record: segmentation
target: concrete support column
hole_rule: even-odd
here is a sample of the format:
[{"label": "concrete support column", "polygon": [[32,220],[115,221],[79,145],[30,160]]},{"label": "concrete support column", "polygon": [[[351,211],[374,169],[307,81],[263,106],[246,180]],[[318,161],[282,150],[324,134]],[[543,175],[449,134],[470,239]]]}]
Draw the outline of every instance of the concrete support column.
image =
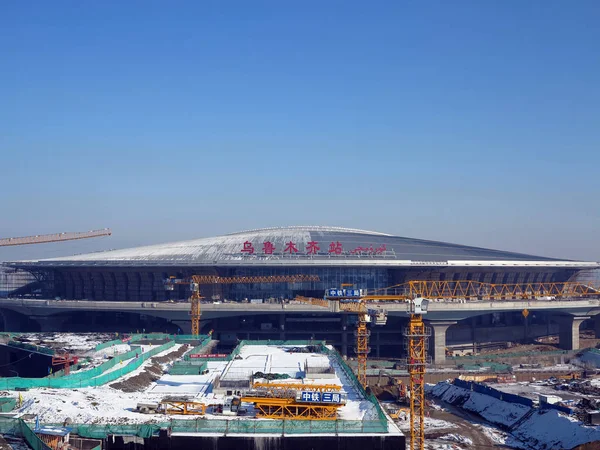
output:
[{"label": "concrete support column", "polygon": [[156,272],[154,275],[154,282],[153,289],[155,293],[154,298],[158,301],[166,301],[166,292],[164,286],[164,278],[162,273]]},{"label": "concrete support column", "polygon": [[380,358],[380,332],[378,331],[374,333],[375,339],[375,354],[377,358]]},{"label": "concrete support column", "polygon": [[82,279],[83,274],[79,272],[73,272],[72,275],[73,280],[74,284],[74,291],[73,298],[76,299],[82,299],[84,295],[84,286],[83,277]]},{"label": "concrete support column", "polygon": [[71,272],[65,272],[65,293],[63,298],[68,299],[74,299],[74,295],[75,289],[74,283],[73,276]]},{"label": "concrete support column", "polygon": [[88,272],[84,272],[83,274],[82,272],[83,286],[83,297],[89,300],[94,300],[95,298],[94,290],[94,286],[92,278],[92,275]]},{"label": "concrete support column", "polygon": [[120,301],[125,301],[129,300],[127,296],[128,292],[128,281],[126,276],[124,272],[117,272],[113,275],[115,275],[115,280],[116,284],[115,291],[115,300]]},{"label": "concrete support column", "polygon": [[57,332],[62,331],[62,326],[66,319],[62,317],[44,316],[34,316],[30,317],[37,322],[40,326],[40,332]]},{"label": "concrete support column", "polygon": [[430,344],[430,351],[433,353],[432,358],[434,364],[444,364],[446,360],[446,332],[449,327],[457,323],[456,321],[433,321],[429,323],[432,329],[432,336]]},{"label": "concrete support column", "polygon": [[173,320],[172,323],[176,325],[181,329],[183,335],[184,334],[191,334],[191,321],[189,320]]},{"label": "concrete support column", "polygon": [[574,350],[579,349],[579,329],[582,322],[590,318],[589,316],[560,316],[559,320],[559,348],[566,350]]},{"label": "concrete support column", "polygon": [[130,301],[140,301],[140,286],[141,282],[139,273],[135,272],[126,272],[127,281],[128,295]]},{"label": "concrete support column", "polygon": [[103,272],[104,286],[104,299],[111,301],[117,300],[116,295],[116,281],[113,272]]},{"label": "concrete support column", "polygon": [[104,279],[102,273],[96,272],[92,272],[91,277],[92,277],[94,297],[93,295],[93,300],[105,300],[105,290]]},{"label": "concrete support column", "polygon": [[471,337],[473,348],[472,350],[474,355],[477,353],[476,334],[476,317],[472,317],[469,321],[471,329]]},{"label": "concrete support column", "polygon": [[152,291],[154,279],[152,273],[142,272],[140,275],[139,301],[147,302],[153,300],[152,295]]},{"label": "concrete support column", "polygon": [[279,315],[279,338],[280,340],[284,340],[286,339],[285,334],[285,313],[284,315],[283,313]]},{"label": "concrete support column", "polygon": [[347,318],[348,318],[347,314],[342,314],[341,321],[341,352],[342,356],[347,356],[348,349],[347,326]]},{"label": "concrete support column", "polygon": [[600,314],[599,314],[595,316],[594,317],[594,326],[595,336],[596,338],[600,338]]}]

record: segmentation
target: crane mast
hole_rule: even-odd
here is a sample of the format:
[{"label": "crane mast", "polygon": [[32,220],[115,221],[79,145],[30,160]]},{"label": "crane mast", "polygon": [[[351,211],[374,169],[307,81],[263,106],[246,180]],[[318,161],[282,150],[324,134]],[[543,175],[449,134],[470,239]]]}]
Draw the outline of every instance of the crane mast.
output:
[{"label": "crane mast", "polygon": [[67,232],[52,234],[40,235],[23,237],[5,238],[0,238],[0,247],[48,243],[92,238],[106,236],[110,236],[112,233],[111,229],[107,228],[99,230],[95,230],[84,232]]}]

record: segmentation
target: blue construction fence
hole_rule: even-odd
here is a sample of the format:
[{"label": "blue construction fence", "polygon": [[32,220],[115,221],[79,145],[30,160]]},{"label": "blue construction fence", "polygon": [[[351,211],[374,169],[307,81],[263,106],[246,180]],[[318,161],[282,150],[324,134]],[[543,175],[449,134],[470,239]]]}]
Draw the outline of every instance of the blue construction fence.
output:
[{"label": "blue construction fence", "polygon": [[490,387],[486,385],[471,381],[466,381],[458,379],[453,380],[454,385],[471,391],[490,396],[506,402],[524,405],[524,406],[533,407],[533,402],[531,399],[514,394],[506,393]]},{"label": "blue construction fence", "polygon": [[556,404],[552,404],[540,401],[540,409],[553,409],[570,415],[574,413],[574,410],[565,406],[560,405]]}]

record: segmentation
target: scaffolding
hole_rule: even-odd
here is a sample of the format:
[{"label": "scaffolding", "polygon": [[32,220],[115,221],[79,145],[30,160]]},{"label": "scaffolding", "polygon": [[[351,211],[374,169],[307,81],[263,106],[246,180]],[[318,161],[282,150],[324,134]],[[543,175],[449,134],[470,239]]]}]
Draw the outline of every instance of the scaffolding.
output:
[{"label": "scaffolding", "polygon": [[337,420],[337,411],[341,404],[324,404],[303,403],[297,402],[295,398],[287,398],[259,397],[243,396],[241,402],[251,403],[255,404],[256,416],[261,418],[278,419],[309,420]]}]

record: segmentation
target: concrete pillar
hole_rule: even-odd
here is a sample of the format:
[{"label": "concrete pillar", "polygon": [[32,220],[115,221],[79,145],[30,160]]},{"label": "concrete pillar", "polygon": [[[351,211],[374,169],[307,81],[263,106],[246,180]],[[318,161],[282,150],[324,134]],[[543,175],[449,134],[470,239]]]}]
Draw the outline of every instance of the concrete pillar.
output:
[{"label": "concrete pillar", "polygon": [[469,321],[471,329],[471,338],[473,347],[472,350],[473,354],[477,354],[476,334],[476,317],[472,317]]},{"label": "concrete pillar", "polygon": [[152,273],[146,272],[142,272],[140,275],[139,301],[146,302],[154,300],[152,299],[153,282],[154,282]]},{"label": "concrete pillar", "polygon": [[32,316],[31,318],[37,322],[40,326],[40,332],[57,332],[62,331],[62,326],[66,320],[64,317],[44,316]]},{"label": "concrete pillar", "polygon": [[124,272],[116,272],[114,274],[116,283],[115,290],[115,300],[120,301],[124,301],[128,300],[127,296],[128,292],[128,281],[126,276]]},{"label": "concrete pillar", "polygon": [[166,292],[164,286],[162,273],[156,272],[154,275],[154,286],[153,284],[154,297],[156,301],[166,301]]},{"label": "concrete pillar", "polygon": [[595,336],[596,338],[600,338],[600,314],[594,316],[594,326]]},{"label": "concrete pillar", "polygon": [[84,272],[82,273],[83,285],[83,294],[84,298],[90,300],[94,300],[95,296],[93,290],[93,282],[91,274],[88,272]]},{"label": "concrete pillar", "polygon": [[579,349],[579,329],[582,322],[590,318],[589,316],[559,316],[559,348],[566,350],[574,350]]},{"label": "concrete pillar", "polygon": [[73,276],[71,272],[65,272],[65,291],[64,298],[67,299],[74,299],[75,285],[73,278]]},{"label": "concrete pillar", "polygon": [[72,274],[74,285],[74,290],[73,299],[82,299],[84,296],[84,285],[83,276],[81,272],[73,272]]},{"label": "concrete pillar", "polygon": [[126,272],[127,279],[128,295],[130,301],[140,301],[140,288],[141,282],[139,273],[135,272]]},{"label": "concrete pillar", "polygon": [[375,354],[377,358],[380,358],[380,332],[378,331],[374,333],[375,339]]},{"label": "concrete pillar", "polygon": [[104,286],[104,294],[103,298],[106,300],[112,301],[116,300],[116,282],[115,278],[114,273],[110,272],[103,272]]},{"label": "concrete pillar", "polygon": [[279,315],[279,339],[281,340],[285,340],[285,314],[283,313]]},{"label": "concrete pillar", "polygon": [[429,323],[432,329],[432,338],[430,344],[430,350],[433,354],[432,357],[434,364],[444,364],[446,361],[446,332],[449,327],[457,323],[456,321],[433,321]]},{"label": "concrete pillar", "polygon": [[341,352],[342,356],[347,356],[348,349],[347,328],[347,318],[348,318],[347,314],[342,314],[341,321]]},{"label": "concrete pillar", "polygon": [[173,320],[172,323],[176,325],[182,330],[182,334],[191,334],[191,321],[189,320]]}]

